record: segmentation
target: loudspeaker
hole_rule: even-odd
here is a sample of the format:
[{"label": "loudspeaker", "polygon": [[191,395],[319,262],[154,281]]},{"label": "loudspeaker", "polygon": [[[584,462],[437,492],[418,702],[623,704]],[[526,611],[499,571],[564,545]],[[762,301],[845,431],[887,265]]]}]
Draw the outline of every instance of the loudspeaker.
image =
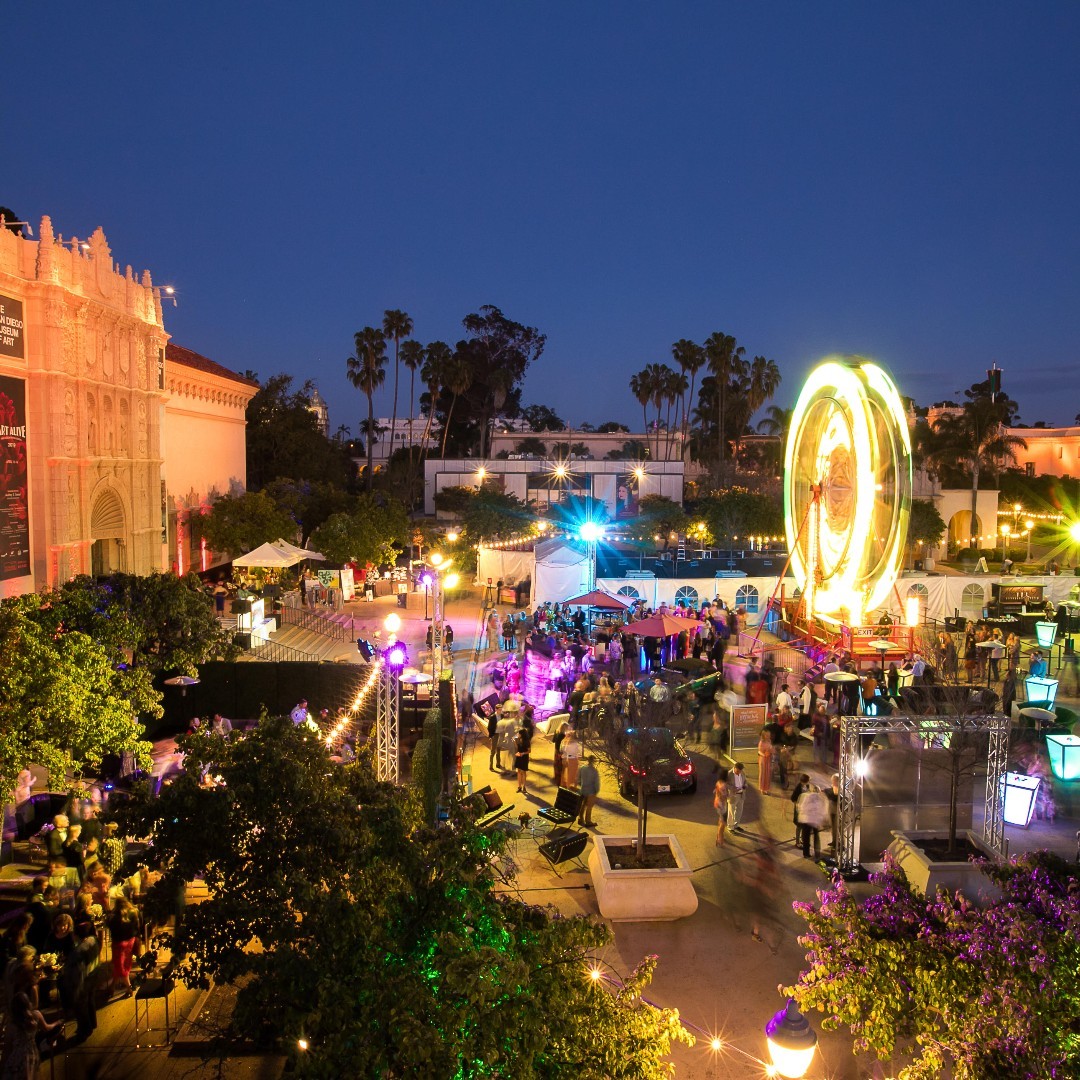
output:
[{"label": "loudspeaker", "polygon": [[567,831],[540,846],[540,853],[553,865],[580,857],[586,846],[590,835],[583,832],[571,832]]},{"label": "loudspeaker", "polygon": [[358,651],[365,661],[370,662],[376,651],[373,645],[365,639],[360,638],[356,642]]},{"label": "loudspeaker", "polygon": [[944,621],[946,632],[963,632],[966,625],[966,619],[963,617],[946,617]]}]

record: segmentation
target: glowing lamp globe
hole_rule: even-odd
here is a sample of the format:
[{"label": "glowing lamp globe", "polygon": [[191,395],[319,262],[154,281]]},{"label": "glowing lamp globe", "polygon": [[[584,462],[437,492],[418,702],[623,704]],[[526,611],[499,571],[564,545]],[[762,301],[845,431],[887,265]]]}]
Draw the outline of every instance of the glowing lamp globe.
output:
[{"label": "glowing lamp globe", "polygon": [[579,535],[581,539],[587,542],[593,542],[597,540],[601,537],[603,531],[601,526],[595,522],[587,521],[582,524],[579,529]]},{"label": "glowing lamp globe", "polygon": [[444,580],[444,587],[448,589],[454,589],[460,582],[460,576],[456,573],[449,573]]},{"label": "glowing lamp globe", "polygon": [[396,633],[399,629],[401,625],[401,618],[395,613],[389,613],[384,620],[384,628],[391,633]]},{"label": "glowing lamp globe", "polygon": [[1070,734],[1048,734],[1045,740],[1052,770],[1059,780],[1072,781],[1080,779],[1080,737]]},{"label": "glowing lamp globe", "polygon": [[790,1080],[797,1080],[805,1075],[811,1064],[817,1047],[817,1037],[806,1019],[799,1011],[794,1000],[789,998],[786,1006],[775,1014],[764,1027],[772,1063],[777,1073]]},{"label": "glowing lamp globe", "polygon": [[404,645],[394,645],[388,651],[386,655],[387,664],[392,668],[399,669],[404,666],[407,658],[407,651]]}]

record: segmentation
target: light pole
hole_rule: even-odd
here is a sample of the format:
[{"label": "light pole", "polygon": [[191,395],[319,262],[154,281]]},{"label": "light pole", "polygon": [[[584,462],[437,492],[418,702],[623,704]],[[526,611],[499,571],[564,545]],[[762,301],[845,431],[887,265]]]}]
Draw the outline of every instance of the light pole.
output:
[{"label": "light pole", "polygon": [[1034,525],[1034,521],[1030,519],[1025,521],[1025,531],[1027,542],[1026,562],[1030,563],[1031,559],[1031,541]]},{"label": "light pole", "polygon": [[1000,527],[1002,538],[1002,549],[1003,563],[1008,557],[1008,546],[1009,540],[1012,530],[1008,524],[1005,524]]},{"label": "light pole", "polygon": [[804,1077],[813,1059],[817,1045],[817,1037],[805,1017],[798,1009],[794,999],[789,998],[785,1007],[776,1013],[765,1026],[766,1039],[773,1067],[779,1076],[793,1080]]}]

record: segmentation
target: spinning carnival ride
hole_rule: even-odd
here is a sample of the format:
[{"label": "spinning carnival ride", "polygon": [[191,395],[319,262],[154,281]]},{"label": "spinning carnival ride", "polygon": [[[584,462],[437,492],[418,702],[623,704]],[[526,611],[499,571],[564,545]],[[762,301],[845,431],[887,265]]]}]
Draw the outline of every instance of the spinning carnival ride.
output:
[{"label": "spinning carnival ride", "polygon": [[828,358],[811,373],[795,406],[785,449],[785,528],[792,570],[800,587],[805,619],[820,617],[856,626],[885,602],[902,568],[909,522],[912,476],[910,435],[906,415],[894,383],[881,367],[858,356]]}]

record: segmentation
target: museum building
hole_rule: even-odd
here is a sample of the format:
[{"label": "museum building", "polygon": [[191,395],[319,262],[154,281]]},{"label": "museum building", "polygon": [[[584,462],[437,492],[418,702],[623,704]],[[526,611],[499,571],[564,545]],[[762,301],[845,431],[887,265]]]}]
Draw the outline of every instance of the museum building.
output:
[{"label": "museum building", "polygon": [[0,598],[49,587],[83,573],[204,569],[210,554],[189,549],[187,519],[216,495],[245,488],[245,409],[259,385],[194,352],[169,344],[161,308],[171,291],[154,285],[148,270],[139,276],[115,263],[101,227],[87,241],[55,235],[49,217],[42,217],[36,240],[0,226]]}]

